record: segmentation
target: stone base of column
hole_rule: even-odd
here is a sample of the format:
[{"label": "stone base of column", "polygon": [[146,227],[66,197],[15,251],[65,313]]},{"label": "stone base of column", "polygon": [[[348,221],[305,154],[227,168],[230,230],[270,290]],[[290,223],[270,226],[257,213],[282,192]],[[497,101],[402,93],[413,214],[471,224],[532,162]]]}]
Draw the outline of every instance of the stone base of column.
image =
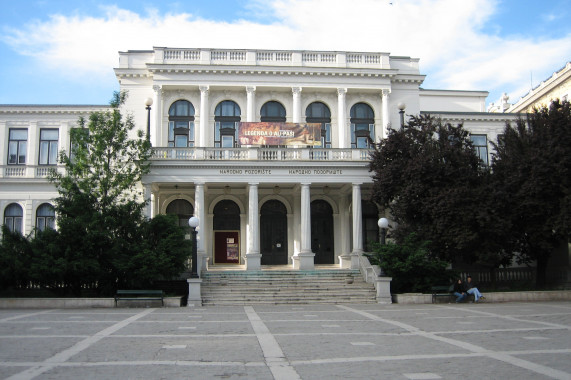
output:
[{"label": "stone base of column", "polygon": [[359,269],[360,265],[359,260],[360,262],[360,256],[361,256],[363,252],[362,250],[360,251],[353,251],[351,254],[351,260],[350,269]]},{"label": "stone base of column", "polygon": [[392,277],[377,277],[376,282],[376,290],[377,292],[376,297],[378,304],[392,304],[392,299],[390,289],[390,282],[392,281]]},{"label": "stone base of column", "polygon": [[198,251],[197,253],[198,261],[199,267],[198,265],[199,271],[199,272],[206,271],[208,271],[209,259],[207,256],[207,253],[204,251]]},{"label": "stone base of column", "polygon": [[312,251],[307,253],[300,253],[292,257],[293,263],[293,268],[299,270],[314,270],[315,268],[314,259],[315,255]]},{"label": "stone base of column", "polygon": [[246,270],[249,271],[254,271],[261,270],[261,257],[262,255],[258,253],[247,253],[245,257]]},{"label": "stone base of column", "polygon": [[189,287],[189,292],[187,304],[187,307],[195,307],[202,306],[201,287],[202,279],[198,278],[191,278],[187,280]]},{"label": "stone base of column", "polygon": [[339,261],[341,270],[342,269],[351,269],[352,265],[352,259],[351,254],[344,254],[339,256]]}]

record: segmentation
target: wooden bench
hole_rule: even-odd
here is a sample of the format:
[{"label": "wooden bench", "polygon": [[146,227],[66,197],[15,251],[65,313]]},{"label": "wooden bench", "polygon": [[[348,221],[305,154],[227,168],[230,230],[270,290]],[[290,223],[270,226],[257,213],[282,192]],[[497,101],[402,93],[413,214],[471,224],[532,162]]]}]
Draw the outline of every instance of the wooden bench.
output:
[{"label": "wooden bench", "polygon": [[164,296],[162,290],[117,290],[115,297],[115,307],[117,307],[117,302],[122,300],[137,301],[156,301],[160,300],[163,307],[164,305]]},{"label": "wooden bench", "polygon": [[436,299],[440,297],[446,297],[450,301],[452,300],[454,296],[453,295],[450,291],[450,286],[432,286],[431,289],[432,299],[432,303],[436,303]]}]

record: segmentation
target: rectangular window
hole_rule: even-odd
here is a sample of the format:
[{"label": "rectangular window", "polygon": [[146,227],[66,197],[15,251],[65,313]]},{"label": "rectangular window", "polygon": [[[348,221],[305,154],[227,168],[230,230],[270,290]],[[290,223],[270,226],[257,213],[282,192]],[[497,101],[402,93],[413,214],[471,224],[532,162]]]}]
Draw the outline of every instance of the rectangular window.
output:
[{"label": "rectangular window", "polygon": [[58,147],[59,131],[56,129],[40,129],[39,165],[57,165]]},{"label": "rectangular window", "polygon": [[9,129],[9,134],[8,164],[22,165],[26,163],[27,139],[28,135],[28,131],[25,129]]},{"label": "rectangular window", "polygon": [[477,155],[478,155],[485,165],[488,165],[488,154],[487,139],[486,135],[471,135],[470,138],[472,142]]},{"label": "rectangular window", "polygon": [[11,232],[15,232],[22,233],[22,217],[20,216],[6,216],[4,219],[4,223]]}]

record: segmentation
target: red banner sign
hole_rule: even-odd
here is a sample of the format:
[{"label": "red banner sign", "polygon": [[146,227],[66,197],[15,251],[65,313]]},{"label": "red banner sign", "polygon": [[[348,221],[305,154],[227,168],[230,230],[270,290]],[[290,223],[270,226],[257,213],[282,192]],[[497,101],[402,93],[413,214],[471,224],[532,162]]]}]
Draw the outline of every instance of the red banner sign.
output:
[{"label": "red banner sign", "polygon": [[272,122],[239,122],[239,128],[238,137],[240,145],[262,145],[277,146],[281,145],[294,146],[317,146],[321,145],[321,123],[294,123]]}]

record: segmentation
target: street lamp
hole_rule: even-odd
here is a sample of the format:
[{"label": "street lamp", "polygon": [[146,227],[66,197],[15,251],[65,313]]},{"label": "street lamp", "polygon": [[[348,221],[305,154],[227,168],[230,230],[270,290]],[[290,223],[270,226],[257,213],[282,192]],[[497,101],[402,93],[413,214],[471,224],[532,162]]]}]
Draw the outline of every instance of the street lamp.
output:
[{"label": "street lamp", "polygon": [[385,245],[386,243],[386,233],[389,226],[389,222],[387,218],[380,218],[378,221],[378,227],[380,228],[381,232],[381,245]]},{"label": "street lamp", "polygon": [[[381,245],[385,245],[386,243],[386,236],[387,230],[389,226],[389,220],[386,218],[380,218],[378,221],[378,226],[380,229],[380,240]],[[382,265],[380,261],[380,256],[379,258],[379,265],[380,269],[379,273],[379,277],[384,277],[385,275]]]},{"label": "street lamp", "polygon": [[397,104],[397,106],[399,110],[400,118],[400,123],[402,129],[404,125],[404,116],[406,105],[405,103],[401,102]]},{"label": "street lamp", "polygon": [[150,117],[151,105],[153,104],[153,100],[152,98],[148,98],[145,100],[146,110],[148,111],[147,126],[147,140],[151,141],[150,140]]},{"label": "street lamp", "polygon": [[188,224],[191,228],[192,238],[192,250],[191,254],[192,254],[191,258],[192,262],[191,267],[191,273],[190,278],[199,278],[197,271],[197,233],[196,229],[199,225],[199,218],[195,216],[189,218]]}]

